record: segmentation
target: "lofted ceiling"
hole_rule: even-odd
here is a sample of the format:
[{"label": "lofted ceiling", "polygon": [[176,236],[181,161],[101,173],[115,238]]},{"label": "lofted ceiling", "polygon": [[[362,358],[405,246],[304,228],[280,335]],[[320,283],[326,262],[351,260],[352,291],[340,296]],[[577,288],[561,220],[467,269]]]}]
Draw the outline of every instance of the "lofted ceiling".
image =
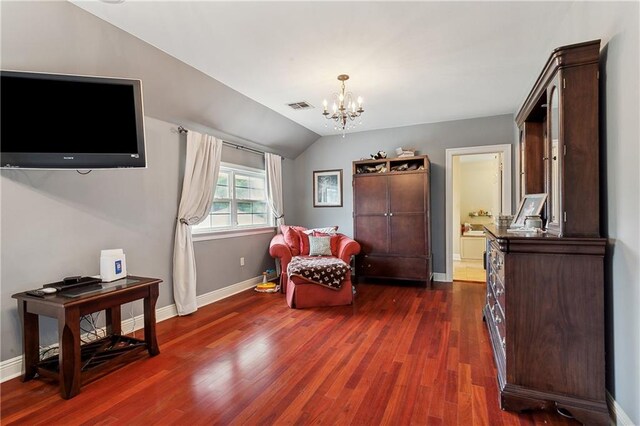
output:
[{"label": "lofted ceiling", "polygon": [[[105,1],[72,1],[76,5],[190,65],[235,90],[320,135],[338,134],[322,115],[322,101],[338,90],[337,75],[350,74],[346,89],[364,98],[364,113],[358,131],[495,115],[515,112],[533,83],[554,45],[552,34],[571,8],[571,2],[290,2],[146,1],[127,0],[116,4]],[[316,108],[308,110],[293,110],[286,104],[305,100]]]}]

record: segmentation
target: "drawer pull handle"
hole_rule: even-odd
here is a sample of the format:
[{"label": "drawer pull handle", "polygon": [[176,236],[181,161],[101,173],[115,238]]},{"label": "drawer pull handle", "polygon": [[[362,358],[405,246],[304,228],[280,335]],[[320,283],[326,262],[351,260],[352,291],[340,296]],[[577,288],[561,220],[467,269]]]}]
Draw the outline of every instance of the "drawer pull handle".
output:
[{"label": "drawer pull handle", "polygon": [[393,216],[393,213],[389,213],[389,216]]},{"label": "drawer pull handle", "polygon": [[387,213],[384,213],[385,218],[387,215]]}]

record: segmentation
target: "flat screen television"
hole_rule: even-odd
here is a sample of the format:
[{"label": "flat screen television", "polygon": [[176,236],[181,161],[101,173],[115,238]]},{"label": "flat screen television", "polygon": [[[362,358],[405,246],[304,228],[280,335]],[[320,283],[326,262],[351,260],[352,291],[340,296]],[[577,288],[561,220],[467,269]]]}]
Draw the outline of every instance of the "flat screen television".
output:
[{"label": "flat screen television", "polygon": [[48,169],[90,169],[146,167],[143,103],[141,81],[133,79],[98,77],[11,71],[0,71],[0,129],[0,166],[4,168]]}]

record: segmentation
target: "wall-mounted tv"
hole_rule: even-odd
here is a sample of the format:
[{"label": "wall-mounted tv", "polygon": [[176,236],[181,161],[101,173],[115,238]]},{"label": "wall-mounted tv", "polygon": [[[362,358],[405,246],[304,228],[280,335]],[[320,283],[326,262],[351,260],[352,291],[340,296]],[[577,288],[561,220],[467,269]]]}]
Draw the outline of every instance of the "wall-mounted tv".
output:
[{"label": "wall-mounted tv", "polygon": [[11,71],[0,71],[0,134],[0,167],[7,168],[47,169],[89,169],[146,167],[143,103],[141,81],[133,79],[98,77]]}]

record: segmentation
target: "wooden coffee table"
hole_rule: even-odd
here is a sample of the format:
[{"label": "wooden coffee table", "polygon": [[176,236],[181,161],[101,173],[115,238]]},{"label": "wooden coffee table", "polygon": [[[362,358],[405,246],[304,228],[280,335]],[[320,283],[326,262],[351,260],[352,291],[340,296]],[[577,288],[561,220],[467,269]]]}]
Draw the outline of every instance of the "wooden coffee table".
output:
[{"label": "wooden coffee table", "polygon": [[[80,393],[80,385],[92,380],[131,358],[135,354],[147,349],[151,357],[159,354],[155,328],[155,308],[159,292],[158,286],[162,279],[129,276],[120,280],[88,288],[83,292],[82,288],[59,292],[42,297],[30,296],[26,292],[14,294],[23,325],[24,370],[23,381],[31,380],[37,375],[59,379],[60,395],[66,400]],[[121,305],[140,299],[144,299],[144,340],[121,335]],[[59,355],[41,360],[39,354],[39,330],[38,315],[56,318],[58,322],[59,340]],[[83,345],[81,339],[80,321],[83,315],[106,310],[106,337]]]}]

